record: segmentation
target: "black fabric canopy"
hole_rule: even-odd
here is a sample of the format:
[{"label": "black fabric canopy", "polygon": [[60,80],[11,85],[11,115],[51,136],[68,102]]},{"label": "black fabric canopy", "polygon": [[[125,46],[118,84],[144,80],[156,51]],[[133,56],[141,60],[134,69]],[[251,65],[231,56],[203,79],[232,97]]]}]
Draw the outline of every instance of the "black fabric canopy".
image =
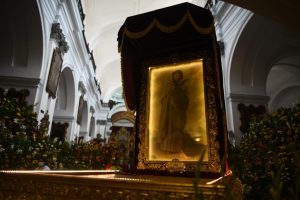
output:
[{"label": "black fabric canopy", "polygon": [[135,110],[137,103],[138,93],[137,95],[139,80],[139,69],[145,60],[193,49],[207,49],[212,48],[211,37],[215,37],[214,24],[213,17],[210,11],[195,5],[188,3],[184,3],[134,16],[128,17],[120,29],[118,35],[118,46],[121,57],[121,66],[123,89],[125,101],[128,109]]}]

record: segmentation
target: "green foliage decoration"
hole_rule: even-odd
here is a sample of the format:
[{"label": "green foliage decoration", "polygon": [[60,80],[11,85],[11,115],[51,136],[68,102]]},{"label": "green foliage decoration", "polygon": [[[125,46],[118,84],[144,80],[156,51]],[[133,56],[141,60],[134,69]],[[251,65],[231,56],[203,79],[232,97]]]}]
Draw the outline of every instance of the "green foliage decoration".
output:
[{"label": "green foliage decoration", "polygon": [[248,130],[243,136],[240,144],[234,147],[232,145],[229,149],[229,161],[234,174],[241,180],[244,185],[244,195],[245,199],[299,199],[299,181],[300,129],[300,104],[298,103],[291,108],[281,108],[272,113],[257,117],[251,122]]},{"label": "green foliage decoration", "polygon": [[44,125],[38,123],[37,119],[37,115],[33,110],[33,106],[27,104],[26,98],[29,96],[29,90],[23,90],[17,91],[14,89],[10,89],[6,91],[0,88],[0,170],[33,170],[38,167],[38,161],[42,158],[46,159],[51,170],[58,170],[62,169],[67,170],[82,169],[119,169],[122,167],[120,163],[119,146],[117,143],[113,143],[103,144],[95,140],[83,143],[71,142],[72,143],[58,141],[56,137],[54,140],[49,140],[47,121]]}]

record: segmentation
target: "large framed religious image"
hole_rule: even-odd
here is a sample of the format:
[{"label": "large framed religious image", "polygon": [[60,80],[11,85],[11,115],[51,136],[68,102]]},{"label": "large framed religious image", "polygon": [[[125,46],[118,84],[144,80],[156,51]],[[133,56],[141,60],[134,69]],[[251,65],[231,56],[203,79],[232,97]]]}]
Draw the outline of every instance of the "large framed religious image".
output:
[{"label": "large framed religious image", "polygon": [[58,85],[59,79],[61,72],[62,65],[63,61],[59,49],[55,49],[53,52],[50,69],[47,82],[46,89],[46,90],[53,99],[56,98],[56,93]]},{"label": "large framed religious image", "polygon": [[213,73],[207,70],[209,63],[200,58],[188,60],[175,63],[151,66],[147,68],[145,83],[142,83],[142,98],[141,103],[146,106],[140,106],[139,133],[140,140],[137,170],[163,171],[170,173],[194,172],[196,163],[201,161],[201,170],[204,172],[220,172],[220,157],[218,153],[218,142],[216,138],[218,130],[216,121],[217,117],[215,97],[217,87],[214,86],[214,80]]}]

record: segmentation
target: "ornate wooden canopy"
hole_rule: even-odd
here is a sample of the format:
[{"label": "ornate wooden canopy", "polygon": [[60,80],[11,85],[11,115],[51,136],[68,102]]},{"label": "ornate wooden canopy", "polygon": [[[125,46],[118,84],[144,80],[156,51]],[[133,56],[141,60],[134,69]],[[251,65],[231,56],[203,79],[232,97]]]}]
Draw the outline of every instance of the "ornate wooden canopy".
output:
[{"label": "ornate wooden canopy", "polygon": [[[136,172],[157,174],[182,173],[193,175],[195,168],[195,161],[200,155],[200,148],[206,152],[202,164],[202,171],[211,176],[211,174],[218,175],[222,167],[221,160],[226,154],[226,125],[222,79],[222,70],[220,62],[220,55],[215,33],[213,16],[209,10],[200,7],[189,3],[184,3],[134,16],[128,17],[118,32],[119,51],[121,55],[121,63],[124,98],[128,109],[136,111]],[[150,70],[159,66],[169,70],[169,74],[174,68],[186,71],[187,79],[193,80],[203,80],[202,91],[196,85],[190,86],[189,91],[199,91],[196,95],[191,94],[188,98],[198,100],[193,106],[197,108],[201,107],[204,111],[197,110],[197,117],[187,114],[187,121],[191,122],[188,127],[184,121],[183,129],[179,130],[175,129],[169,132],[168,135],[179,132],[192,140],[186,139],[176,153],[166,155],[159,145],[161,140],[159,134],[164,135],[166,131],[156,126],[163,121],[148,119],[158,119],[161,112],[162,105],[158,101],[150,100],[150,96],[160,99],[167,91],[161,90],[151,93],[151,88],[162,88],[167,81],[167,76],[155,76],[151,79]],[[180,150],[187,153],[191,152],[195,153],[195,157],[189,156],[185,157],[180,154]],[[188,151],[186,147],[190,146],[188,141],[194,144],[195,149]],[[191,62],[195,64],[194,70],[188,71],[186,66],[191,66]],[[170,120],[166,126],[172,126]],[[202,95],[204,100],[199,100]],[[195,138],[198,138],[198,144]]]},{"label": "ornate wooden canopy", "polygon": [[216,44],[212,44],[212,40],[215,36],[213,16],[210,11],[195,5],[188,3],[184,3],[134,16],[128,17],[120,29],[118,35],[118,46],[121,58],[123,89],[126,105],[131,111],[137,108],[138,95],[137,93],[140,80],[139,70],[141,67],[143,61],[149,59],[186,51],[190,51],[194,49],[212,49]]}]

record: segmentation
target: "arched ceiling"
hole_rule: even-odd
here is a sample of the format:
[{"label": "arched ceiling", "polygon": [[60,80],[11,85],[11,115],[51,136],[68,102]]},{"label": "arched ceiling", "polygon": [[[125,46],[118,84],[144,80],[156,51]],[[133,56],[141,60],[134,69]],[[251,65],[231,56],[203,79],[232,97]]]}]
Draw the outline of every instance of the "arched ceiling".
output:
[{"label": "arched ceiling", "polygon": [[264,95],[265,93],[265,86],[266,78],[271,68],[280,60],[284,58],[290,57],[300,51],[299,35],[297,33],[293,33],[286,31],[285,27],[271,20],[258,15],[254,15],[243,30],[235,47],[235,48],[230,67],[230,92],[234,93],[238,93],[242,91],[246,91],[249,93]]},{"label": "arched ceiling", "polygon": [[118,52],[117,33],[127,17],[174,5],[185,2],[189,2],[203,7],[207,0],[163,0],[165,1],[157,0],[82,0],[82,3],[85,15],[85,19],[84,21],[86,38],[90,48],[93,52],[94,57],[97,67],[96,72],[96,76],[100,84],[102,92],[102,98],[105,103],[114,95],[112,91],[118,91],[119,94],[121,90],[116,90],[117,87],[121,88],[121,77],[120,56]]},{"label": "arched ceiling", "polygon": [[[116,88],[121,88],[120,55],[118,54],[117,43],[117,34],[119,29],[127,17],[169,6],[185,2],[189,2],[204,7],[207,1],[208,0],[190,0],[186,1],[182,0],[121,0],[82,0],[82,3],[85,15],[85,21],[84,19],[86,37],[90,48],[93,52],[95,61],[97,66],[96,72],[96,76],[100,84],[102,92],[102,99],[106,102],[110,99],[114,91],[121,92]],[[248,0],[243,1],[233,0],[223,0],[245,8],[274,20],[284,25],[291,30],[298,32],[300,27],[296,25],[296,19],[299,19],[300,15],[300,3],[296,0],[268,0],[264,1],[256,0],[252,1]]]}]

